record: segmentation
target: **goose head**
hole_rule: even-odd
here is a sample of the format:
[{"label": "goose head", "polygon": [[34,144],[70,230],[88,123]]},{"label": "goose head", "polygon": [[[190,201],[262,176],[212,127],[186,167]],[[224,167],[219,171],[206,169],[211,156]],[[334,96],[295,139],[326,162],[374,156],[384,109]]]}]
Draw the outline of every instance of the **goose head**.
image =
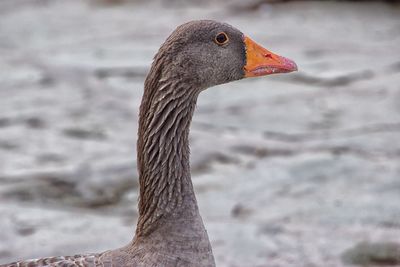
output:
[{"label": "goose head", "polygon": [[186,23],[178,27],[167,39],[160,49],[153,64],[159,66],[163,65],[166,67],[161,71],[167,76],[173,76],[173,78],[183,80],[193,85],[197,88],[204,89],[213,86],[226,83],[248,77],[254,77],[280,73],[292,72],[297,70],[297,66],[294,61],[278,55],[264,48],[245,35],[237,29],[227,24],[209,20],[200,20]]}]

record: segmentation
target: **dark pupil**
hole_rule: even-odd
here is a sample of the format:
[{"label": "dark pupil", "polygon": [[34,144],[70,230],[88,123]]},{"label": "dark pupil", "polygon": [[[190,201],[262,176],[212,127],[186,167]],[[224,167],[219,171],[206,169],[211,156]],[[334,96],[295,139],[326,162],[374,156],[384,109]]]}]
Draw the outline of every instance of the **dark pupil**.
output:
[{"label": "dark pupil", "polygon": [[217,35],[216,39],[218,43],[222,44],[223,43],[227,40],[227,36],[226,38],[225,34],[221,34]]}]

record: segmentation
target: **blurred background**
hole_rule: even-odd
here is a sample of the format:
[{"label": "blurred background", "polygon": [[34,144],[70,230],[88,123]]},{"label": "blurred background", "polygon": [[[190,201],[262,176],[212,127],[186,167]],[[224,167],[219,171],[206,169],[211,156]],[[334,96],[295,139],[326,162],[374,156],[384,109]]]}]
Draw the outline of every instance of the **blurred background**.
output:
[{"label": "blurred background", "polygon": [[212,243],[217,264],[224,267],[283,266],[400,266],[400,4],[395,1],[232,1],[136,0],[1,0],[0,8],[0,264],[19,259],[102,251],[124,245],[132,239],[137,217],[136,135],[138,110],[143,90],[143,83],[153,57],[160,45],[176,26],[190,20],[204,18],[228,22],[270,50],[297,61],[299,73],[245,80],[212,88],[200,96],[191,131],[192,175],[202,215]]}]

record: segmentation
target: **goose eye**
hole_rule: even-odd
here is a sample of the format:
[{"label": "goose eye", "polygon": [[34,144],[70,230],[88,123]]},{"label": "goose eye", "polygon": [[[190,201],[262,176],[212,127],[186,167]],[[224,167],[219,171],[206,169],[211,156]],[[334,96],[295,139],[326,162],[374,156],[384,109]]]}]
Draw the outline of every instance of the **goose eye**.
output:
[{"label": "goose eye", "polygon": [[222,32],[218,34],[217,34],[215,38],[215,42],[219,45],[223,45],[227,43],[229,40],[229,39],[226,33]]}]

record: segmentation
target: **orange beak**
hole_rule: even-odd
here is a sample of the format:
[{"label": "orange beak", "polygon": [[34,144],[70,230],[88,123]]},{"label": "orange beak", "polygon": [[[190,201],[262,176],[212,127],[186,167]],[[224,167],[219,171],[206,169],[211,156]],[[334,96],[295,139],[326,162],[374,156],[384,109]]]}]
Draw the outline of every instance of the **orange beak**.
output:
[{"label": "orange beak", "polygon": [[286,73],[290,72],[297,71],[297,66],[295,62],[291,60],[273,53],[259,45],[255,42],[246,36],[245,35],[244,40],[246,51],[246,64],[244,68],[245,73],[245,77],[253,77],[266,75],[278,73]]}]

